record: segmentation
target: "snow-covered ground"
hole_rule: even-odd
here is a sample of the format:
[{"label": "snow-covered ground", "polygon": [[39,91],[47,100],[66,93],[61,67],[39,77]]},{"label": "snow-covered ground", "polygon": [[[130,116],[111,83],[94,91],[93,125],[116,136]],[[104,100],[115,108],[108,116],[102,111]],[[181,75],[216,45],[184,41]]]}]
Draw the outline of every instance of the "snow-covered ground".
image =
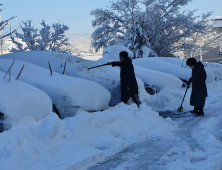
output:
[{"label": "snow-covered ground", "polygon": [[[182,169],[201,170],[205,169],[221,170],[222,164],[222,141],[221,137],[222,133],[221,129],[222,125],[221,107],[222,91],[222,80],[208,85],[209,96],[207,100],[206,111],[206,116],[197,118],[188,113],[181,118],[174,120],[170,118],[164,119],[159,116],[157,112],[153,111],[152,106],[147,106],[144,102],[138,110],[136,104],[128,105],[120,104],[101,112],[90,113],[82,110],[78,111],[77,116],[60,120],[53,112],[41,120],[37,121],[29,117],[25,117],[14,123],[14,126],[0,135],[0,146],[1,150],[0,159],[1,168],[5,170],[18,169],[49,170],[47,169],[59,170],[70,169],[77,170],[86,169],[104,160],[108,159],[109,164],[105,163],[98,166],[97,169],[112,169],[108,166],[115,164],[114,169],[134,169],[138,167],[141,169],[155,169],[159,170],[166,169]],[[181,101],[183,90],[177,97],[162,93],[162,98],[160,102],[165,103],[170,102],[172,107],[175,109],[179,106],[177,100]],[[190,89],[184,103],[185,110],[193,109],[189,105],[189,96],[191,92]],[[122,150],[124,150],[112,158],[107,158]],[[165,101],[163,97],[168,95],[170,101]],[[138,143],[128,148],[127,147],[134,143]]]},{"label": "snow-covered ground", "polygon": [[144,104],[138,109],[136,105],[124,105],[123,103],[102,112],[89,113],[85,111],[79,111],[77,115],[74,117],[61,120],[53,113],[49,114],[47,117],[40,121],[36,121],[30,118],[23,118],[9,130],[1,134],[0,135],[0,149],[1,147],[0,163],[4,170],[19,169],[29,169],[29,168],[38,170],[51,169],[57,170],[72,169],[84,169],[88,166],[93,164],[100,160],[117,152],[133,143],[144,139],[148,136],[166,136],[166,131],[168,136],[172,135],[173,128],[170,120],[167,121],[160,117],[157,112],[154,111],[149,107]]},{"label": "snow-covered ground", "polygon": [[[142,104],[139,109],[135,104],[126,105],[121,103],[113,107],[110,107],[103,111],[89,112],[79,109],[74,117],[68,117],[62,120],[54,113],[46,109],[47,114],[37,119],[32,114],[37,112],[32,111],[28,114],[13,120],[5,119],[11,123],[12,127],[6,131],[0,134],[0,162],[1,170],[12,170],[16,169],[23,170],[47,170],[51,169],[56,170],[82,170],[86,169],[97,170],[101,170],[115,169],[119,170],[128,169],[133,170],[137,169],[166,170],[222,170],[222,117],[221,112],[222,108],[221,104],[222,96],[222,81],[218,79],[207,84],[209,97],[207,99],[205,111],[206,117],[196,117],[186,111],[193,109],[189,104],[191,90],[190,88],[184,102],[184,109],[187,114],[176,115],[177,118],[162,118],[157,111],[171,112],[176,110],[180,106],[185,90],[181,85],[181,81],[176,77],[172,75],[135,66],[135,71],[138,77],[142,79],[145,83],[152,83],[156,81],[161,88],[160,92],[152,96],[148,95],[145,91],[143,82],[138,78],[140,97]],[[88,67],[102,63],[98,61],[89,61],[70,55],[57,53],[41,52],[30,52],[6,55],[0,57],[11,59],[16,58],[24,61],[16,61],[14,68],[21,68],[22,64],[26,64],[27,71],[21,74],[21,80],[9,82],[4,80],[0,81],[0,85],[8,83],[16,83],[12,88],[20,83],[26,84],[22,80],[36,86],[38,81],[46,79],[54,79],[57,77],[69,77],[58,73],[62,73],[65,61],[67,62],[66,74],[71,75],[65,83],[61,87],[68,88],[66,84],[76,77],[80,77],[100,81],[109,88],[113,88],[119,89],[119,70],[108,66],[88,71]],[[12,60],[1,59],[0,68],[6,71]],[[37,80],[33,77],[28,76],[36,70],[46,70],[45,74],[39,73]],[[58,72],[51,76],[48,67],[48,60],[52,63],[54,70]],[[174,62],[174,66],[181,67],[177,64],[182,60],[169,59]],[[23,62],[25,61],[41,66],[41,68],[37,66]],[[165,74],[173,79],[162,78]],[[10,72],[17,76],[18,70]],[[91,103],[95,99],[91,98],[86,103]],[[44,92],[40,91],[41,95],[48,97]],[[28,90],[33,87],[27,84]],[[30,103],[21,100],[22,104]],[[211,71],[214,75],[218,71]],[[0,90],[4,94],[4,88]],[[86,100],[84,96],[81,101]],[[4,107],[0,105],[0,109]],[[54,81],[58,83],[59,80]]]},{"label": "snow-covered ground", "polygon": [[[162,170],[211,170],[222,170],[222,119],[221,111],[222,107],[221,105],[222,93],[222,81],[219,82],[208,85],[209,96],[207,100],[205,111],[205,117],[196,117],[190,113],[183,115],[179,118],[175,118],[171,123],[175,127],[173,131],[174,136],[165,137],[148,137],[143,141],[130,146],[119,153],[109,158],[88,170],[97,170],[104,169],[109,170],[113,169],[120,170],[126,169],[133,170],[137,169]],[[187,109],[192,109],[188,106],[189,96],[186,98],[185,107]]]}]

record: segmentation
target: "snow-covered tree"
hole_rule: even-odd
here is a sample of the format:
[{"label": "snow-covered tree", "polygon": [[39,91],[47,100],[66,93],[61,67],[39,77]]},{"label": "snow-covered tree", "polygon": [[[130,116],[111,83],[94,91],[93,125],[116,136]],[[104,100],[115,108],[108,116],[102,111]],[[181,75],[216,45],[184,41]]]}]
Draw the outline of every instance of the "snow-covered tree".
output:
[{"label": "snow-covered tree", "polygon": [[[32,22],[33,21],[29,20],[25,22],[21,22],[24,24],[21,27],[22,33],[17,32],[11,36],[11,38],[16,47],[11,50],[12,52],[21,51],[48,51],[59,52],[70,53],[70,50],[66,47],[69,45],[68,40],[68,38],[63,34],[70,28],[66,25],[58,23],[52,24],[52,26],[48,25],[44,20],[39,24],[43,27],[40,29],[38,29],[33,26],[32,27]],[[21,40],[22,42],[17,41],[17,39]]]},{"label": "snow-covered tree", "polygon": [[[7,26],[9,25],[9,21],[15,18],[16,17],[12,17],[4,21],[1,21],[0,24],[0,31],[3,31],[6,27]],[[16,31],[14,29],[13,31],[0,35],[0,40],[1,40],[6,37],[9,36],[14,32]],[[2,10],[4,9],[0,8],[0,12],[2,12]],[[0,4],[0,6],[3,6],[3,4]]]},{"label": "snow-covered tree", "polygon": [[131,28],[126,31],[125,36],[126,37],[128,37],[124,43],[124,45],[132,51],[134,52],[134,58],[135,58],[153,57],[157,55],[156,54],[153,50],[150,49],[150,43],[148,39],[143,37],[147,37],[146,33],[144,32],[142,27],[141,27],[140,23],[136,22]]},{"label": "snow-covered tree", "polygon": [[[38,29],[34,28],[32,25],[32,21],[30,20],[26,22],[22,22],[24,26],[21,26],[21,27],[23,34],[18,33],[16,32],[14,37],[11,35],[13,43],[15,43],[17,46],[18,50],[16,50],[12,49],[15,51],[26,51],[28,50],[33,51],[37,51],[38,49],[37,39],[39,35],[38,33]],[[15,37],[20,39],[21,41],[27,43],[25,44],[21,43],[17,41],[16,41]]]},{"label": "snow-covered tree", "polygon": [[[91,12],[91,15],[96,19],[92,22],[92,26],[96,28],[92,35],[92,45],[97,50],[102,47],[106,47],[115,44],[122,44],[132,49],[134,52],[142,49],[140,48],[145,46],[155,51],[158,56],[167,56],[172,55],[175,51],[185,47],[186,43],[181,45],[177,43],[180,40],[185,37],[190,37],[193,33],[202,32],[207,28],[206,24],[211,13],[203,14],[202,19],[198,17],[194,16],[195,11],[187,11],[181,12],[181,7],[186,5],[192,0],[118,0],[115,2],[111,2],[110,9],[97,9]],[[140,57],[140,55],[135,57]],[[176,42],[177,46],[175,47]]]}]

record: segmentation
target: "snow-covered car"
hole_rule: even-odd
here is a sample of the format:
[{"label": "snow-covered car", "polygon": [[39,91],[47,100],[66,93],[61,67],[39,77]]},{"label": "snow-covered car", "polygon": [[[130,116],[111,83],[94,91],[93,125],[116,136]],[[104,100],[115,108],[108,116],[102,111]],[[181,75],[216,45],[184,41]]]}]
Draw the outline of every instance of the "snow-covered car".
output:
[{"label": "snow-covered car", "polygon": [[[49,95],[53,102],[54,106],[54,110],[63,118],[67,117],[74,116],[77,110],[82,109],[88,111],[97,111],[105,109],[109,106],[109,102],[111,97],[109,91],[99,84],[88,80],[77,78],[72,77],[65,75],[60,74],[55,72],[51,75],[49,70],[23,61],[16,60],[11,70],[11,75],[17,76],[21,69],[24,64],[25,66],[19,79],[36,87],[40,89]],[[0,70],[6,72],[10,66],[13,60],[5,59],[0,59]]]},{"label": "snow-covered car", "polygon": [[135,75],[139,78],[144,82],[146,91],[150,94],[152,94],[159,93],[161,90],[166,89],[174,91],[174,90],[179,89],[183,86],[183,82],[179,79],[176,77],[169,74],[163,73],[161,72],[148,69],[138,66],[134,65]]},{"label": "snow-covered car", "polygon": [[119,53],[123,51],[126,51],[127,52],[129,57],[130,57],[132,60],[134,56],[133,52],[126,47],[121,45],[113,45],[111,46],[110,46],[104,49],[103,53],[103,57],[99,60],[102,61],[119,61]]},{"label": "snow-covered car", "polygon": [[27,116],[32,117],[37,121],[45,117],[50,113],[52,112],[52,102],[49,96],[45,93],[39,89],[19,80],[15,80],[15,77],[11,77],[9,82],[9,77],[5,79],[2,78],[5,76],[5,72],[0,71],[0,113],[4,115],[14,121],[17,121]]},{"label": "snow-covered car", "polygon": [[[49,60],[54,70],[59,73],[63,74],[64,71],[66,75],[68,75],[74,77],[82,78],[96,82],[100,84],[110,91],[111,95],[111,100],[110,105],[115,105],[120,102],[121,97],[120,88],[120,75],[119,70],[115,69],[110,66],[101,67],[94,69],[88,70],[89,67],[92,67],[98,65],[105,64],[98,61],[94,61],[86,60],[83,59],[69,54],[52,52],[30,51],[32,52],[19,52],[10,54],[2,55],[0,59],[6,58],[4,59],[14,59],[27,62],[30,63],[40,66],[46,69],[50,69],[49,68],[48,62]],[[145,90],[144,85],[142,81],[138,81],[139,91],[142,92]]]},{"label": "snow-covered car", "polygon": [[175,65],[181,67],[188,67],[186,64],[186,60],[180,58],[172,57],[152,57],[149,59],[154,59],[160,61],[164,61]]},{"label": "snow-covered car", "polygon": [[217,63],[206,63],[205,66],[205,68],[212,70],[215,74],[216,78],[216,80],[222,80],[222,65]]},{"label": "snow-covered car", "polygon": [[[139,66],[149,69],[166,73],[170,74],[180,79],[185,82],[189,81],[189,80],[191,76],[192,71],[190,68],[186,68],[180,67],[174,64],[169,63],[162,60],[153,59],[153,57],[149,58],[142,58],[133,60],[133,64]],[[213,71],[209,69],[206,68],[207,78],[206,83],[209,83],[214,82],[216,77]],[[156,58],[155,56],[154,58]]]}]

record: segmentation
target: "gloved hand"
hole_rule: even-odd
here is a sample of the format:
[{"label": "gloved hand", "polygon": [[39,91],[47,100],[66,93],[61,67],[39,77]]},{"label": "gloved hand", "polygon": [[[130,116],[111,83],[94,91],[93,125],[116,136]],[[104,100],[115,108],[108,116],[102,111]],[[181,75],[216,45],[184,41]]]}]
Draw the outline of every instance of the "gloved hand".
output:
[{"label": "gloved hand", "polygon": [[112,63],[110,62],[108,62],[107,65],[112,65]]},{"label": "gloved hand", "polygon": [[188,88],[190,86],[191,82],[189,80],[187,83]]}]

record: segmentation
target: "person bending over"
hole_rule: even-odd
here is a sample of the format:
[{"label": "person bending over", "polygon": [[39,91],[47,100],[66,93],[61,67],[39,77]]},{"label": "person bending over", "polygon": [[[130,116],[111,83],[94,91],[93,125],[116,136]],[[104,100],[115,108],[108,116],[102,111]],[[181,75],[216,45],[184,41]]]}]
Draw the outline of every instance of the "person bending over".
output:
[{"label": "person bending over", "polygon": [[207,77],[206,72],[204,68],[204,65],[200,62],[196,62],[198,61],[194,58],[190,58],[187,60],[187,64],[191,69],[192,67],[192,76],[189,81],[188,83],[188,87],[192,81],[192,91],[190,101],[190,105],[194,106],[194,110],[189,112],[196,114],[196,116],[204,116],[204,113],[203,108],[204,108],[207,95],[207,89],[206,84],[205,82]]}]

